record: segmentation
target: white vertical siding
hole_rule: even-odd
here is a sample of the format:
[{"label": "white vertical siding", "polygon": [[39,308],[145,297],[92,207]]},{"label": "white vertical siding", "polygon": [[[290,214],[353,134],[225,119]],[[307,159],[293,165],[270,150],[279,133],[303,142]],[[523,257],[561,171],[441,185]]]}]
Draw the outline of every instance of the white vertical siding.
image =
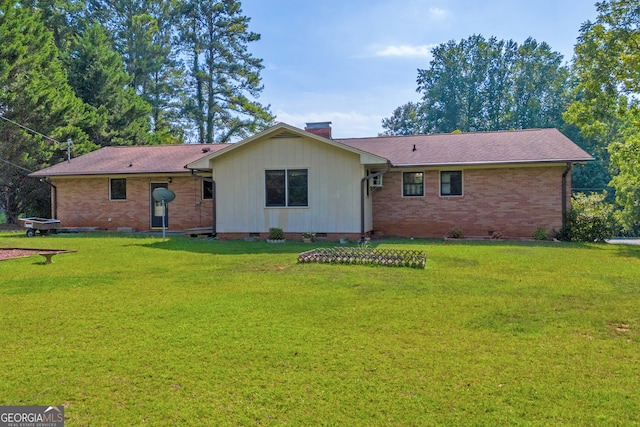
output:
[{"label": "white vertical siding", "polygon": [[[267,232],[270,227],[280,227],[286,232],[300,232],[309,231],[333,233],[356,233],[360,231],[360,181],[364,172],[359,155],[310,138],[295,137],[291,138],[270,138],[249,143],[212,160],[213,176],[217,184],[217,232]],[[265,206],[265,169],[308,169],[308,207],[273,208]],[[368,199],[367,220],[370,225],[370,204]]]}]

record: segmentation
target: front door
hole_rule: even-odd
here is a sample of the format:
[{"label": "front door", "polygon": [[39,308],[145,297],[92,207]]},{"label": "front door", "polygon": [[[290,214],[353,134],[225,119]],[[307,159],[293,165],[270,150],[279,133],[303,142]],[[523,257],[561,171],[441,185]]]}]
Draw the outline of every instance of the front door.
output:
[{"label": "front door", "polygon": [[[155,201],[152,196],[153,192],[156,188],[168,188],[168,183],[151,183],[150,192],[151,218],[151,228],[163,228],[163,220],[162,218],[163,212],[162,201]],[[164,224],[165,228],[168,228],[168,205],[166,202],[164,205],[165,215]]]}]

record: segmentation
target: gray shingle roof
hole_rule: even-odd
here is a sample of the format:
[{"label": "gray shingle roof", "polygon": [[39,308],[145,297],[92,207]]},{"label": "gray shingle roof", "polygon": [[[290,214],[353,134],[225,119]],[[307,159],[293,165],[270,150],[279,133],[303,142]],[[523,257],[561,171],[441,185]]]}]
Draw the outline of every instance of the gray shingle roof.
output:
[{"label": "gray shingle roof", "polygon": [[454,134],[443,134],[342,139],[337,140],[344,144],[388,159],[393,166],[433,166],[520,163],[559,162],[581,162],[594,160],[591,156],[556,129],[533,129],[518,131],[486,132]]},{"label": "gray shingle roof", "polygon": [[194,144],[184,144],[182,145],[134,146],[109,146],[72,159],[41,170],[30,175],[33,176],[59,176],[82,175],[163,173],[179,173],[189,172],[183,167],[211,152],[221,150],[230,144],[210,144],[206,145]]},{"label": "gray shingle roof", "polygon": [[[539,163],[544,162],[581,162],[594,160],[591,156],[556,129],[531,129],[533,130],[447,134],[339,139],[334,140],[346,146],[387,159],[394,167],[429,166],[448,166]],[[35,177],[54,176],[134,174],[171,173],[186,173],[185,166],[210,154],[228,147],[233,144],[186,145],[135,146],[119,146],[105,147],[80,157],[38,171],[30,175]],[[282,124],[269,129],[287,126]]]}]

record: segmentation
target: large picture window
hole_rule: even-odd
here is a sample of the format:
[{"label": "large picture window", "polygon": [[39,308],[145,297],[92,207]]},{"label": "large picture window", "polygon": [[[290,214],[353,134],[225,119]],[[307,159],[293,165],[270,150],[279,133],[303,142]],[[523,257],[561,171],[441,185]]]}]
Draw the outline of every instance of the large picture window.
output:
[{"label": "large picture window", "polygon": [[463,188],[462,171],[441,171],[440,176],[440,192],[441,196],[461,196],[463,193]]},{"label": "large picture window", "polygon": [[403,172],[403,196],[424,196],[424,176],[423,172]]},{"label": "large picture window", "polygon": [[281,170],[269,170],[265,171],[266,206],[271,207],[304,207],[308,206],[308,169],[283,169]]},{"label": "large picture window", "polygon": [[117,179],[110,179],[110,200],[126,200],[126,179],[122,178]]}]

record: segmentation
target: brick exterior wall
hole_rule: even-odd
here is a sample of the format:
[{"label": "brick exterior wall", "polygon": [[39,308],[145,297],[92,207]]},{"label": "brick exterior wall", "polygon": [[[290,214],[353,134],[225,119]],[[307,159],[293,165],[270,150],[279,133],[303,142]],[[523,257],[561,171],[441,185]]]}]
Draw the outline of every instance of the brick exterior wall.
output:
[{"label": "brick exterior wall", "polygon": [[[151,206],[150,183],[167,183],[167,176],[156,177],[126,177],[126,200],[109,200],[109,177],[52,179],[52,183],[57,187],[57,211],[62,227],[97,227],[101,229],[115,231],[120,227],[129,227],[139,230],[147,230],[151,229],[150,218]],[[168,230],[180,230],[199,227],[210,227],[212,223],[212,200],[201,200],[201,180],[192,176],[172,177],[172,182],[167,187],[176,194],[175,200],[168,204]]]},{"label": "brick exterior wall", "polygon": [[[562,227],[562,176],[566,166],[550,166],[546,167],[526,167],[483,169],[467,169],[463,171],[463,196],[452,196],[440,197],[439,192],[439,171],[424,171],[424,197],[402,197],[402,172],[392,171],[384,175],[384,186],[373,193],[373,217],[374,235],[386,235],[410,237],[445,237],[452,227],[459,227],[465,235],[486,237],[497,231],[508,237],[530,237],[537,228],[542,227],[550,233]],[[567,209],[570,205],[570,173],[567,177]]]},{"label": "brick exterior wall", "polygon": [[[467,169],[463,171],[463,196],[440,197],[439,192],[439,171],[424,171],[424,197],[402,197],[402,171],[392,171],[384,174],[384,187],[375,189],[372,194],[374,236],[429,237],[443,238],[455,226],[461,228],[465,235],[486,237],[496,230],[508,237],[530,237],[537,228],[542,227],[550,233],[562,227],[562,175],[566,166]],[[129,227],[139,230],[150,230],[150,184],[167,182],[167,177],[127,177],[127,200],[109,200],[109,177],[54,178],[52,182],[57,188],[57,216],[63,227],[94,227],[114,231],[121,227]],[[201,180],[192,176],[173,177],[167,188],[176,193],[176,199],[169,204],[169,231],[212,226],[212,200],[201,200]],[[567,207],[570,207],[570,173],[567,177]],[[328,230],[328,240],[343,237],[342,233],[333,234]],[[236,233],[227,237],[247,237],[250,230],[245,233]],[[298,239],[292,235],[287,238]]]}]

